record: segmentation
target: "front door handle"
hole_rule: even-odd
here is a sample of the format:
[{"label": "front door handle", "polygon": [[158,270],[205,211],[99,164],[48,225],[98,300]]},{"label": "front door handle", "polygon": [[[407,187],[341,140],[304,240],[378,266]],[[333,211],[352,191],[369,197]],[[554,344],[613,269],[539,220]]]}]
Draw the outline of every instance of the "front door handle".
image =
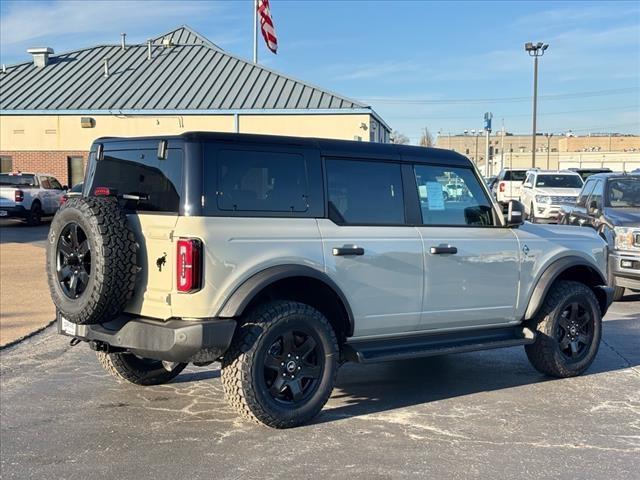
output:
[{"label": "front door handle", "polygon": [[443,245],[439,246],[432,246],[430,249],[430,253],[433,254],[457,254],[457,248],[449,245]]},{"label": "front door handle", "polygon": [[362,247],[352,246],[344,246],[342,247],[334,247],[332,250],[332,255],[337,256],[364,255],[364,250]]}]

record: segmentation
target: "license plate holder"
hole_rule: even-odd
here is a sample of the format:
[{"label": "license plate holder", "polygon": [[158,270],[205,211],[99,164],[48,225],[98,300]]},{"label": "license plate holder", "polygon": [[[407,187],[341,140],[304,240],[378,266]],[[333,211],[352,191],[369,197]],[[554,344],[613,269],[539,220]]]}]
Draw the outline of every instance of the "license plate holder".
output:
[{"label": "license plate holder", "polygon": [[72,336],[76,336],[77,334],[77,325],[71,322],[65,318],[61,315],[60,316],[60,329],[61,333]]}]

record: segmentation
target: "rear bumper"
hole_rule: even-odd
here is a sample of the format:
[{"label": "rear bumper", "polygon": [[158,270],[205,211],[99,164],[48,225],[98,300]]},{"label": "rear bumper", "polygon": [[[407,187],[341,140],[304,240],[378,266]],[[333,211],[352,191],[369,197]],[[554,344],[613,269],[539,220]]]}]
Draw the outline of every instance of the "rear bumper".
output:
[{"label": "rear bumper", "polygon": [[82,341],[90,342],[92,348],[105,351],[128,351],[142,357],[181,363],[213,361],[221,357],[230,345],[236,326],[236,321],[232,319],[213,319],[191,320],[174,319],[163,321],[146,318],[124,316],[108,323],[97,325],[77,325],[66,322],[58,312],[57,319],[58,333],[72,337]]},{"label": "rear bumper", "polygon": [[0,218],[21,218],[23,219],[28,217],[29,211],[23,206],[0,206]]}]

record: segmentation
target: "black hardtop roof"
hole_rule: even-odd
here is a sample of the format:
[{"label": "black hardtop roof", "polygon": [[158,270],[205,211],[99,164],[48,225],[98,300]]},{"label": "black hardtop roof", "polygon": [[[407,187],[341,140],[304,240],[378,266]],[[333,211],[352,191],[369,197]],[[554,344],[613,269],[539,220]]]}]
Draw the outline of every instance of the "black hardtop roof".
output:
[{"label": "black hardtop roof", "polygon": [[211,141],[224,143],[265,144],[319,149],[324,156],[367,158],[382,160],[426,161],[463,166],[471,166],[471,161],[466,157],[454,151],[436,148],[382,143],[315,138],[216,132],[188,132],[180,135],[137,137],[104,137],[96,139],[93,143],[102,143],[107,147],[111,144],[116,144],[121,148],[131,148],[142,143],[153,143],[163,140],[168,140],[170,149],[172,141],[185,142],[207,142]]}]

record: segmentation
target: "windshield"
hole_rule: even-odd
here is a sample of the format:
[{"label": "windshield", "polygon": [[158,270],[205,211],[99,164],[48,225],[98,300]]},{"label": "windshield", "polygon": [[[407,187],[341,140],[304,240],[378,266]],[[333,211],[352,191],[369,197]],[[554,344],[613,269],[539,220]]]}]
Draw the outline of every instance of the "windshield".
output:
[{"label": "windshield", "polygon": [[513,181],[524,182],[526,175],[526,171],[524,170],[519,171],[517,170],[506,170],[504,176],[504,180],[507,181]]},{"label": "windshield", "polygon": [[6,186],[25,187],[33,187],[37,186],[36,181],[35,175],[25,175],[17,174],[19,175],[7,174],[0,174],[0,185]]},{"label": "windshield", "polygon": [[615,208],[636,207],[640,207],[640,177],[629,177],[631,178],[609,180],[607,190],[607,206]]},{"label": "windshield", "polygon": [[561,174],[557,175],[538,175],[535,187],[556,188],[582,188],[583,182],[579,175],[564,175]]}]

